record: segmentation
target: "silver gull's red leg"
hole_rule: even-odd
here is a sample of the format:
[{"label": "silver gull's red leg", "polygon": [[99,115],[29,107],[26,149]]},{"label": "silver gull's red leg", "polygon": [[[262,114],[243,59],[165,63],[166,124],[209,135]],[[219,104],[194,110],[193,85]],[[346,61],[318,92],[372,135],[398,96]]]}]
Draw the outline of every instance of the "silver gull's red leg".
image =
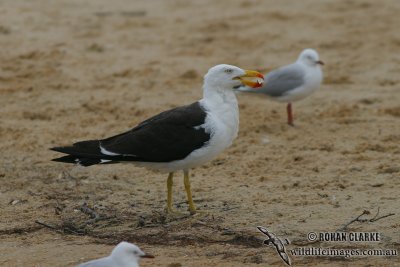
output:
[{"label": "silver gull's red leg", "polygon": [[290,126],[294,126],[294,121],[293,123],[294,117],[293,119],[292,105],[290,101],[287,105],[287,111],[288,119],[288,123]]}]

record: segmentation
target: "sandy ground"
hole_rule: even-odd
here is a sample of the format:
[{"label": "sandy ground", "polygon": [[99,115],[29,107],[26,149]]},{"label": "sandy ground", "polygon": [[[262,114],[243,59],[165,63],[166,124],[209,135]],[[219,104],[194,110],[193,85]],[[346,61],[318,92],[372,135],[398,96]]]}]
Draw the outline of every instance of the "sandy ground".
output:
[{"label": "sandy ground", "polygon": [[[226,1],[127,1],[38,0],[34,1],[1,1],[0,6],[0,182],[0,266],[69,266],[107,254],[121,239],[135,242],[146,251],[156,255],[156,259],[143,261],[143,266],[284,266],[274,249],[261,244],[263,237],[254,226],[261,225],[292,242],[287,249],[312,246],[349,249],[378,248],[400,250],[400,163],[400,77],[400,2],[395,0],[251,1],[240,0]],[[98,166],[86,168],[54,163],[49,160],[58,155],[47,148],[85,139],[100,138],[124,131],[150,116],[169,108],[193,102],[201,97],[202,77],[209,67],[223,62],[249,69],[268,70],[294,61],[301,49],[315,47],[326,64],[324,84],[319,92],[294,105],[297,127],[286,126],[285,105],[250,95],[239,95],[241,123],[239,136],[231,147],[216,159],[192,172],[192,185],[195,200],[200,209],[208,209],[211,215],[179,218],[166,217],[163,211],[166,195],[166,176],[129,165]],[[366,210],[372,213],[362,218],[372,218],[380,207],[380,215],[396,213],[379,221],[350,224],[348,231],[379,232],[382,240],[378,243],[322,242],[307,244],[307,233],[334,231]],[[400,257],[291,257],[294,266],[400,266]],[[187,207],[180,172],[174,187],[176,207],[185,213]],[[95,223],[80,209],[84,203],[101,216]],[[42,226],[34,221],[45,223],[55,229]]]}]

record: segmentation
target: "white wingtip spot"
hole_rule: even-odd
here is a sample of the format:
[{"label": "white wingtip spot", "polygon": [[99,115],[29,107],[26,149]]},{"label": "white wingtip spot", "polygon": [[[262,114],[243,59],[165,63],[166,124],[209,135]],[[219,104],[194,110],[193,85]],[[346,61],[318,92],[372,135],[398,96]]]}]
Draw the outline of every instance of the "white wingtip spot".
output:
[{"label": "white wingtip spot", "polygon": [[200,125],[192,127],[196,130],[198,130],[202,128],[205,128],[205,124],[202,124]]},{"label": "white wingtip spot", "polygon": [[110,156],[117,156],[121,154],[114,153],[110,151],[107,150],[100,145],[100,149],[102,154]]}]

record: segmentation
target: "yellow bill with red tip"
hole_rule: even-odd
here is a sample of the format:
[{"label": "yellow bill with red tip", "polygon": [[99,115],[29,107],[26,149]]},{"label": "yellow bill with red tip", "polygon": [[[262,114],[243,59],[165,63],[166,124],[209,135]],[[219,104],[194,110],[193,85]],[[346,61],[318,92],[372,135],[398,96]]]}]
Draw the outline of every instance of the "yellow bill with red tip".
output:
[{"label": "yellow bill with red tip", "polygon": [[252,88],[258,88],[262,87],[264,80],[264,75],[259,72],[252,70],[245,70],[245,74],[243,76],[235,77],[240,80],[243,84]]}]

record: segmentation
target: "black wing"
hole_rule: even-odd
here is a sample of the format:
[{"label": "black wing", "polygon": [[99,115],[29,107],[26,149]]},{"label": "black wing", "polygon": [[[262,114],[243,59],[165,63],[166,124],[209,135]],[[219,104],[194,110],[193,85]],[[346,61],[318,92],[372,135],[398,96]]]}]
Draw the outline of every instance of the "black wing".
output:
[{"label": "black wing", "polygon": [[[54,160],[65,162],[78,162],[83,165],[87,166],[99,163],[112,163],[118,161],[164,162],[167,162],[183,159],[193,151],[205,145],[210,140],[210,133],[205,131],[204,127],[197,127],[204,124],[207,113],[201,106],[198,101],[193,104],[172,109],[161,113],[149,119],[144,121],[130,131],[102,140],[95,140],[79,142],[70,147],[57,147],[52,149],[69,155]],[[86,160],[87,164],[82,163],[82,160]]]},{"label": "black wing", "polygon": [[205,128],[197,127],[205,123],[206,112],[202,108],[198,102],[186,106],[180,107],[167,111],[161,113],[141,123],[133,129],[125,133],[99,141],[101,146],[109,152],[136,157],[138,161],[153,162],[167,162],[175,160],[183,159],[193,151],[203,146],[210,138],[210,133],[205,132]]}]

